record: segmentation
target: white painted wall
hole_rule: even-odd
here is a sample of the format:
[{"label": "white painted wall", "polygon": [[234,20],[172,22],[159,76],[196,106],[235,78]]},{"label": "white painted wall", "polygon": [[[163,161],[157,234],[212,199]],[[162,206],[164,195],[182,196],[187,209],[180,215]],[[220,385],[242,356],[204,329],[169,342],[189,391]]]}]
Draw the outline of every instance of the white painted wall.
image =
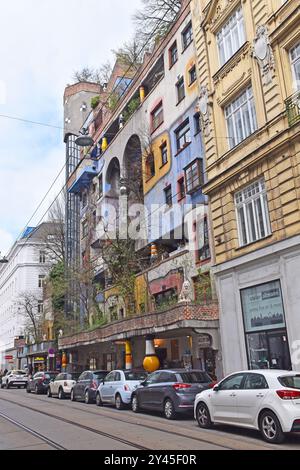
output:
[{"label": "white painted wall", "polygon": [[291,354],[296,350],[295,358],[299,361],[292,360],[294,370],[300,371],[300,237],[294,237],[237,259],[214,268],[220,304],[220,326],[224,368],[225,374],[247,369],[248,367],[240,292],[243,289],[276,280],[280,280],[282,289],[289,343]]},{"label": "white painted wall", "polygon": [[25,317],[18,305],[18,299],[23,292],[34,294],[38,299],[43,300],[43,289],[38,287],[39,275],[46,275],[49,271],[50,263],[40,264],[39,259],[40,250],[45,249],[44,244],[39,240],[33,239],[29,242],[25,240],[17,241],[14,245],[8,257],[9,263],[0,267],[0,353],[8,350],[14,347],[14,341],[15,337],[24,334],[24,329]]}]

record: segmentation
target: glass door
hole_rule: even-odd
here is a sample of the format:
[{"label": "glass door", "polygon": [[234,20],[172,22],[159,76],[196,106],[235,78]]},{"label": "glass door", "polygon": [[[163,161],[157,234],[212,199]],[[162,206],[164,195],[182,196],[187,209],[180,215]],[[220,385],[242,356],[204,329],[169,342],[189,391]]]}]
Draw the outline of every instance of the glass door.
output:
[{"label": "glass door", "polygon": [[269,350],[270,364],[270,368],[275,369],[286,370],[290,370],[292,367],[290,354],[288,340],[286,331],[280,331],[278,332],[269,332],[268,335]]}]

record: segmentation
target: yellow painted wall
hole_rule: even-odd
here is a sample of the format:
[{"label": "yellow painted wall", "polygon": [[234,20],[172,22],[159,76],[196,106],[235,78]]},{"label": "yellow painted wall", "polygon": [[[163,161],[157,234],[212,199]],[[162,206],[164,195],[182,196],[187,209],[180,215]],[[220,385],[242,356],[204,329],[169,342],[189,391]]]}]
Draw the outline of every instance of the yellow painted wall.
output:
[{"label": "yellow painted wall", "polygon": [[[146,159],[144,156],[143,163],[143,168],[144,190],[145,195],[156,185],[158,181],[170,171],[172,155],[171,152],[170,138],[168,132],[164,132],[153,141],[152,146],[152,150],[154,155],[155,163],[155,175],[149,179],[146,163]],[[165,142],[167,142],[168,152],[168,163],[162,167],[160,146]]]},{"label": "yellow painted wall", "polygon": [[[300,233],[300,123],[290,128],[287,120],[285,100],[294,93],[292,72],[289,55],[289,49],[300,41],[300,16],[298,0],[289,0],[283,6],[281,0],[213,0],[210,4],[205,0],[192,0],[194,35],[196,42],[198,73],[198,86],[207,86],[210,94],[210,115],[209,132],[204,137],[206,152],[208,182],[204,190],[210,197],[214,239],[218,239],[215,248],[215,262],[218,264],[275,242]],[[272,229],[272,236],[243,248],[239,247],[234,197],[237,191],[261,177],[265,178]],[[250,82],[252,86],[258,124],[258,130],[233,149],[229,147],[224,107],[242,92]],[[238,5],[242,5],[247,39],[246,43],[227,63],[220,67],[216,38],[217,31],[227,20]],[[266,23],[269,33],[269,37],[274,56],[275,64],[271,83],[263,84],[260,67],[257,61],[252,55],[252,49],[257,27]]]}]

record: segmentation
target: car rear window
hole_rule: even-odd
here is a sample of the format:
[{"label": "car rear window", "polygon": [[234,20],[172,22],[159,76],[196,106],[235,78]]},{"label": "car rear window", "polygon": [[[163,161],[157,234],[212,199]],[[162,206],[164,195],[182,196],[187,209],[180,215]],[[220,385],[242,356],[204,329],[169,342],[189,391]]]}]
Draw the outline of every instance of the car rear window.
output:
[{"label": "car rear window", "polygon": [[107,372],[98,372],[93,374],[95,379],[97,380],[101,380],[105,378],[107,376]]},{"label": "car rear window", "polygon": [[147,373],[145,372],[126,372],[124,373],[126,381],[143,381],[147,379]]},{"label": "car rear window", "polygon": [[45,373],[44,375],[46,380],[50,379],[51,380],[57,377],[58,374],[54,373]]},{"label": "car rear window", "polygon": [[300,375],[296,375],[292,376],[285,376],[278,378],[279,381],[282,386],[290,388],[300,390]]},{"label": "car rear window", "polygon": [[79,378],[81,374],[79,373],[71,373],[73,374],[68,374],[67,376],[67,380],[71,380],[78,381]]},{"label": "car rear window", "polygon": [[198,383],[208,383],[212,382],[212,380],[210,376],[205,372],[199,372],[193,371],[195,372],[188,372],[180,373],[181,380],[185,383],[191,384]]},{"label": "car rear window", "polygon": [[26,375],[26,372],[17,370],[18,371],[13,371],[13,374],[18,375]]}]

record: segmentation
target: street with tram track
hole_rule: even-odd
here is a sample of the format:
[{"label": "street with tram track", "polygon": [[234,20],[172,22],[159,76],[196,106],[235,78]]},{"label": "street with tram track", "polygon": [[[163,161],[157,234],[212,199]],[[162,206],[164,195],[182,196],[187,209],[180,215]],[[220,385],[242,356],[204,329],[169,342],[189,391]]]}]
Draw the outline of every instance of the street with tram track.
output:
[{"label": "street with tram track", "polygon": [[130,410],[118,411],[110,407],[98,408],[94,405],[86,405],[82,403],[74,403],[68,400],[49,399],[45,396],[27,395],[24,390],[0,390],[0,450],[24,449],[33,450],[133,450],[228,450],[300,450],[300,435],[290,435],[282,446],[273,446],[262,441],[258,432],[238,429],[223,426],[207,431],[200,430],[192,418],[184,418],[170,422],[158,415],[142,413],[138,415],[133,414]]}]

